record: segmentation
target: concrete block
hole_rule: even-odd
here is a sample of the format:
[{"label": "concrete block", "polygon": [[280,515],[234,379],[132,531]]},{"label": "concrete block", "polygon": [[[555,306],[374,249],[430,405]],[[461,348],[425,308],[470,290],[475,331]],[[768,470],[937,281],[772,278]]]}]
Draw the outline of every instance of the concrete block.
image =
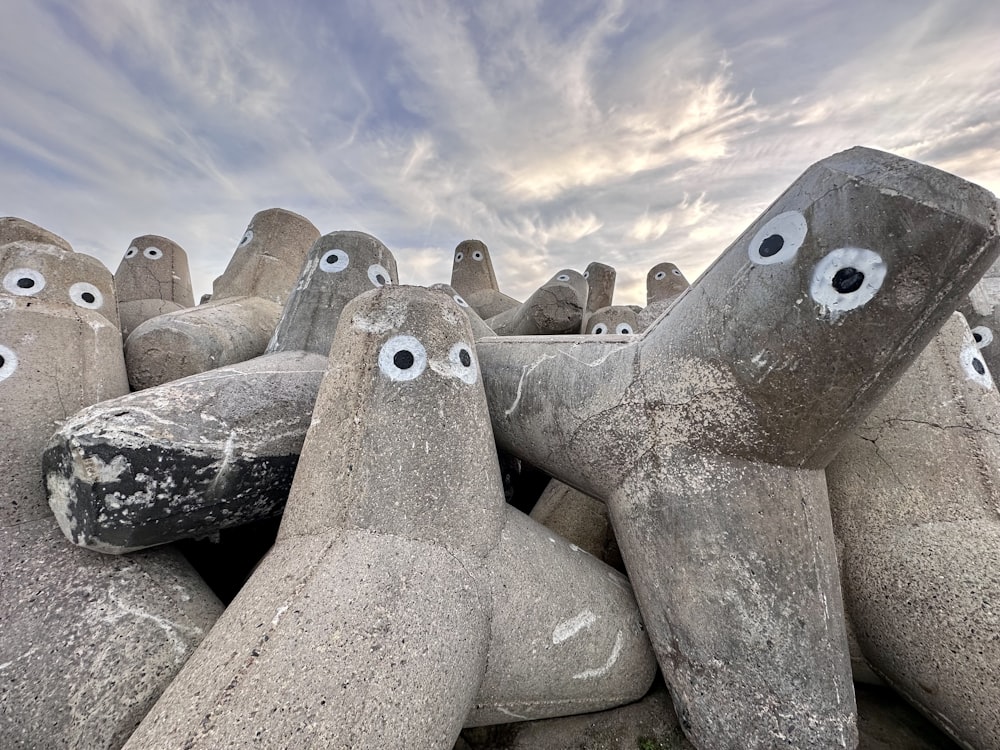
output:
[{"label": "concrete block", "polygon": [[172,240],[156,235],[143,235],[132,240],[117,269],[114,278],[120,316],[122,321],[122,334],[125,338],[142,322],[158,315],[195,306],[186,252]]},{"label": "concrete block", "polygon": [[522,304],[485,320],[486,324],[499,336],[546,335],[579,333],[586,306],[588,290],[587,280],[578,272],[567,268],[558,272],[535,292]]},{"label": "concrete block", "polygon": [[647,304],[639,314],[639,330],[645,330],[658,318],[689,288],[690,284],[676,265],[669,262],[663,262],[652,267],[647,274]]},{"label": "concrete block", "polygon": [[[587,316],[600,309],[612,305],[616,278],[616,270],[612,266],[597,262],[593,262],[588,265],[583,274],[588,284],[588,292],[586,310]],[[581,333],[587,333],[583,329]]]},{"label": "concrete block", "polygon": [[485,243],[478,240],[465,240],[457,246],[454,254],[451,285],[484,320],[519,306],[520,302],[500,292],[489,251]]},{"label": "concrete block", "polygon": [[623,571],[624,566],[611,523],[607,505],[602,501],[592,497],[556,479],[551,479],[529,514],[531,518],[610,566]]},{"label": "concrete block", "polygon": [[0,246],[17,241],[34,242],[57,247],[68,252],[74,251],[70,243],[61,237],[29,221],[16,217],[0,217]]},{"label": "concrete block", "polygon": [[583,333],[595,335],[628,335],[640,332],[637,313],[629,306],[609,306],[601,308],[590,314],[585,323]]},{"label": "concrete block", "polygon": [[855,148],[819,162],[804,173],[644,335],[482,339],[478,346],[497,444],[569,484],[607,502],[620,547],[683,727],[694,744],[715,749],[772,747],[778,740],[798,748],[852,747],[858,737],[834,540],[823,470],[846,438],[916,356],[998,253],[996,199],[986,191],[938,170],[871,149]]}]

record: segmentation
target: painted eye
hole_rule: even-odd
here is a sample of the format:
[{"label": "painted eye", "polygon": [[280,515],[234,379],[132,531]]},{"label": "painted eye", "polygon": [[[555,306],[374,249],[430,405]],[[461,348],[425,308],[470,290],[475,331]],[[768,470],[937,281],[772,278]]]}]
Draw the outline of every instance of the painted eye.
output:
[{"label": "painted eye", "polygon": [[788,211],[771,218],[754,236],[748,248],[749,258],[754,264],[767,265],[787,262],[793,258],[803,243],[807,233],[807,224],[804,216],[799,211]]},{"label": "painted eye", "polygon": [[425,370],[427,363],[426,352],[422,344],[415,337],[408,335],[397,335],[387,341],[380,350],[378,360],[380,370],[393,381],[408,381],[416,378]]},{"label": "painted eye", "polygon": [[960,354],[960,362],[967,378],[988,389],[993,388],[993,380],[990,372],[976,345],[970,345],[963,348]]},{"label": "painted eye", "polygon": [[254,237],[254,233],[253,230],[248,228],[238,244],[238,248],[244,247],[252,241]]},{"label": "painted eye", "polygon": [[124,254],[124,258],[131,258],[136,256],[140,252],[136,246],[130,246]]},{"label": "painted eye", "polygon": [[386,268],[379,264],[374,264],[368,267],[367,275],[374,287],[381,287],[392,284],[391,276]]},{"label": "painted eye", "polygon": [[455,254],[455,258],[454,259],[456,263],[461,262],[464,258],[464,253],[460,251]]},{"label": "painted eye", "polygon": [[320,270],[330,273],[334,273],[342,271],[348,267],[349,263],[349,255],[344,251],[340,249],[335,249],[324,252],[319,265]]},{"label": "painted eye", "polygon": [[484,256],[482,251],[477,250],[472,253],[473,260],[478,261],[483,261]]},{"label": "painted eye", "polygon": [[151,246],[146,248],[143,252],[144,257],[148,259],[155,260],[162,258],[164,254],[162,250],[154,246]]},{"label": "painted eye", "polygon": [[556,278],[557,281],[564,282],[568,282],[570,279],[569,275],[565,274],[559,274]]},{"label": "painted eye", "polygon": [[662,270],[661,270],[654,275],[654,279],[660,281],[658,280],[663,280],[666,276],[666,272]]},{"label": "painted eye", "polygon": [[598,323],[592,328],[591,333],[594,334],[606,334],[608,331],[608,326],[603,323]]},{"label": "painted eye", "polygon": [[632,334],[633,332],[632,328],[629,324],[625,323],[619,323],[616,327],[616,333],[621,334]]},{"label": "painted eye", "polygon": [[22,296],[30,296],[35,295],[42,291],[46,284],[45,278],[39,271],[28,268],[20,268],[8,272],[4,278],[3,283],[4,289],[12,294]]},{"label": "painted eye", "polygon": [[583,276],[585,279],[589,279],[589,271],[585,271],[583,274]]},{"label": "painted eye", "polygon": [[104,300],[102,294],[98,288],[92,284],[85,282],[77,282],[70,287],[69,294],[71,301],[78,306],[90,309],[100,309],[103,305]]},{"label": "painted eye", "polygon": [[454,301],[461,307],[465,308],[469,308],[469,305],[460,295],[456,294],[453,297]]},{"label": "painted eye", "polygon": [[11,376],[17,368],[18,364],[18,358],[14,351],[5,346],[0,345],[0,382]]},{"label": "painted eye", "polygon": [[470,346],[462,341],[453,345],[449,352],[449,359],[452,364],[452,373],[461,380],[467,384],[475,384],[478,374],[478,366],[476,360],[472,355]]},{"label": "painted eye", "polygon": [[870,250],[859,248],[848,247],[836,249],[828,254],[815,265],[809,295],[830,314],[834,321],[839,314],[866,305],[876,294],[884,283],[887,267],[881,256]]},{"label": "painted eye", "polygon": [[991,329],[985,326],[978,326],[971,329],[971,332],[977,348],[981,349],[989,345],[993,340],[993,335]]},{"label": "painted eye", "polygon": [[679,270],[675,268],[676,269],[672,269],[672,273],[677,276],[681,276],[682,275],[680,271]]}]

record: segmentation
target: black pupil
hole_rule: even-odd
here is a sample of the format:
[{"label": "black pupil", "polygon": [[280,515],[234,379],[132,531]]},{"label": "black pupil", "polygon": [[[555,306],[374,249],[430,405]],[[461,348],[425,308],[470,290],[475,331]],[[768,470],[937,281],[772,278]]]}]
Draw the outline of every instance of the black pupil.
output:
[{"label": "black pupil", "polygon": [[34,280],[30,278],[25,277],[17,280],[17,287],[24,289],[28,289],[32,288],[35,284]]},{"label": "black pupil", "polygon": [[782,236],[778,234],[773,234],[762,241],[759,250],[760,257],[771,257],[780,251],[784,244],[784,240]]},{"label": "black pupil", "polygon": [[974,336],[974,340],[978,343],[982,341],[982,335],[978,333],[974,333],[973,336]]},{"label": "black pupil", "polygon": [[983,363],[978,359],[972,359],[972,365],[976,372],[981,375],[985,374],[985,369]]},{"label": "black pupil", "polygon": [[336,254],[332,254],[328,256],[327,255],[326,262],[329,264],[334,264],[338,261],[338,257]]},{"label": "black pupil", "polygon": [[471,358],[470,353],[465,349],[461,349],[459,355],[459,359],[463,366],[468,367],[471,365]]},{"label": "black pupil", "polygon": [[0,368],[1,368],[4,366],[5,362],[4,356],[0,355]]},{"label": "black pupil", "polygon": [[864,273],[853,267],[846,267],[839,270],[834,276],[832,282],[833,287],[839,292],[845,294],[857,291],[863,284],[865,277]]},{"label": "black pupil", "polygon": [[89,304],[94,303],[96,298],[92,293],[88,292],[84,292],[81,296],[82,299]]},{"label": "black pupil", "polygon": [[384,285],[385,283],[385,279],[383,275],[381,274],[377,274],[376,276],[376,280],[379,284]]},{"label": "black pupil", "polygon": [[393,362],[396,367],[403,370],[408,369],[414,364],[414,356],[409,350],[400,350],[393,356]]}]

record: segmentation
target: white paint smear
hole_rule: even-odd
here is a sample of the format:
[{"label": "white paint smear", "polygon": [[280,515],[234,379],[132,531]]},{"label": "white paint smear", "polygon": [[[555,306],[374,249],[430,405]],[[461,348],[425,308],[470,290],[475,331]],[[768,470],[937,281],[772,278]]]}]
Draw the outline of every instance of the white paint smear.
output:
[{"label": "white paint smear", "polygon": [[573,679],[591,679],[601,677],[608,673],[619,657],[623,646],[623,635],[620,629],[616,635],[615,642],[611,653],[606,663],[601,667],[594,669],[589,669],[573,675]]},{"label": "white paint smear", "polygon": [[558,644],[564,642],[575,635],[581,630],[594,624],[597,620],[596,616],[589,610],[584,610],[577,615],[557,625],[552,634],[552,644]]}]

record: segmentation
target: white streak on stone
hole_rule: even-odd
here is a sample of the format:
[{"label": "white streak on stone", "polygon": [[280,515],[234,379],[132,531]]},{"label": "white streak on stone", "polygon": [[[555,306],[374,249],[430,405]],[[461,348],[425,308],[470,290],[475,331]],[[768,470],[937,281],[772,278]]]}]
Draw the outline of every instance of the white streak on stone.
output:
[{"label": "white streak on stone", "polygon": [[619,657],[623,646],[623,635],[620,629],[616,635],[615,642],[611,653],[605,665],[599,668],[586,670],[573,675],[573,679],[591,679],[601,677],[609,672]]},{"label": "white streak on stone", "polygon": [[505,412],[505,416],[510,416],[516,409],[522,396],[522,388],[525,380],[534,370],[547,360],[555,358],[555,355],[545,355],[531,365],[522,368],[522,374],[518,384],[514,400],[510,407]]},{"label": "white streak on stone", "polygon": [[558,624],[552,634],[552,640],[553,644],[558,644],[563,642],[574,636],[581,630],[594,624],[597,620],[596,616],[589,610],[584,610],[575,616]]},{"label": "white streak on stone", "polygon": [[524,720],[528,719],[528,717],[517,714],[510,711],[500,706],[495,706],[496,710],[508,716],[518,719]]}]

